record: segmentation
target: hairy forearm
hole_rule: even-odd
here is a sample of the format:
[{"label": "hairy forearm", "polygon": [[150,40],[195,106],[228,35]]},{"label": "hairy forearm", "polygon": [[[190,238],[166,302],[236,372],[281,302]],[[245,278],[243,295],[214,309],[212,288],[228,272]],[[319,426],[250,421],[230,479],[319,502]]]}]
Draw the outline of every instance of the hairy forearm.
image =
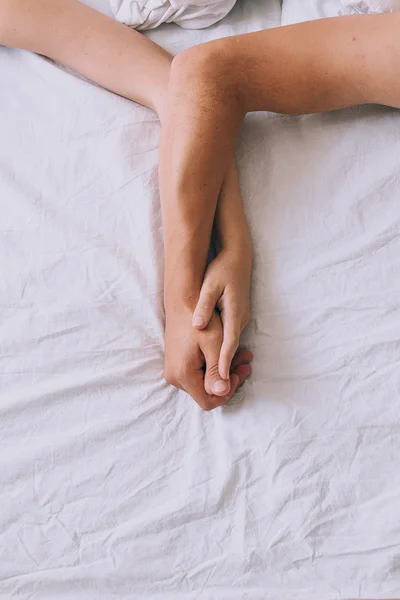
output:
[{"label": "hairy forearm", "polygon": [[215,198],[202,189],[195,190],[191,188],[191,176],[187,177],[188,187],[176,185],[174,174],[163,169],[164,157],[167,151],[164,147],[160,152],[160,186],[164,236],[165,263],[164,294],[166,312],[177,309],[181,311],[182,305],[192,310],[197,302],[201,287],[206,266],[211,240],[212,230],[218,193],[215,194]]},{"label": "hairy forearm", "polygon": [[[176,298],[181,298],[190,308],[196,305],[206,265],[216,207],[224,178],[233,159],[233,146],[244,116],[232,100],[231,110],[221,111],[219,99],[205,98],[198,82],[195,64],[181,76],[179,70],[174,73],[173,63],[168,94],[167,121],[163,130],[160,148],[160,174],[161,200],[163,212],[165,255],[165,302],[167,311],[176,304]],[[215,110],[212,118],[214,125],[211,131],[205,112]],[[224,148],[220,153],[209,152],[217,146]],[[207,104],[207,110],[202,110],[203,102]],[[179,64],[179,57],[173,61]]]},{"label": "hairy forearm", "polygon": [[[175,212],[183,215],[182,232],[187,222],[193,224],[196,216],[202,218],[196,224],[197,237],[179,237],[179,231],[171,228],[166,217],[166,247],[172,255],[183,253],[194,258],[197,271],[205,268],[209,238],[218,196],[231,159],[237,134],[246,112],[260,110],[299,114],[337,109],[361,103],[376,102],[400,106],[400,95],[397,75],[400,53],[399,32],[400,14],[350,17],[317,21],[219,40],[190,49],[173,60],[169,85],[168,126],[164,129],[161,168],[165,214],[171,206]],[[196,293],[199,279],[191,277],[189,259],[186,292],[190,298]],[[171,275],[165,294],[176,292]],[[166,269],[173,273],[173,263],[167,257]],[[185,273],[174,283],[179,286],[185,283]],[[200,241],[205,247],[197,248],[196,241]]]},{"label": "hairy forearm", "polygon": [[[203,226],[203,215],[210,210],[212,202],[196,205],[193,213],[188,215],[185,205],[179,209],[172,211],[166,207],[164,223],[166,254],[165,283],[165,299],[167,310],[181,309],[182,303],[191,308],[197,301],[202,283],[210,240],[210,232]],[[247,263],[251,268],[252,258],[252,246],[250,234],[244,210],[237,171],[234,158],[230,163],[219,194],[215,215],[213,233],[213,244],[217,252],[229,251],[230,255],[241,258],[242,263]]]}]

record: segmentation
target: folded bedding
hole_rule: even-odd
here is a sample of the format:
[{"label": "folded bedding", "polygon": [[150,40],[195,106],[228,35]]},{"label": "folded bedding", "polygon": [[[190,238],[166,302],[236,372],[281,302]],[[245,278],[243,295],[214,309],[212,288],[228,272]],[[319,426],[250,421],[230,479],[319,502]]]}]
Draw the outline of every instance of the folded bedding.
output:
[{"label": "folded bedding", "polygon": [[121,0],[110,0],[111,11],[114,17],[120,21],[139,30],[153,29],[164,23],[175,23],[184,28],[193,29],[202,29],[216,23],[228,14],[237,0]]}]

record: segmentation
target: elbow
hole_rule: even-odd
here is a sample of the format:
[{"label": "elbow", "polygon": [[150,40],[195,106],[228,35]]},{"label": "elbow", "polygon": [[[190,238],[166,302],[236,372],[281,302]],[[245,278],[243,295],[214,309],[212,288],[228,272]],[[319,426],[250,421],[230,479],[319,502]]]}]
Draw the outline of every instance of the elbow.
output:
[{"label": "elbow", "polygon": [[196,73],[200,74],[211,71],[210,67],[212,66],[210,60],[213,56],[215,62],[221,58],[215,53],[216,49],[213,42],[209,43],[201,44],[190,48],[181,52],[174,57],[172,63],[172,70],[173,74],[180,75],[184,74],[187,75]]},{"label": "elbow", "polygon": [[29,29],[26,24],[30,22],[31,15],[35,14],[36,6],[31,6],[29,0],[0,0],[0,45],[8,46],[13,48],[22,47],[26,41],[26,34]]},{"label": "elbow", "polygon": [[0,45],[10,46],[12,41],[12,32],[17,25],[16,21],[13,21],[13,12],[10,2],[4,0],[0,2]]},{"label": "elbow", "polygon": [[182,91],[188,90],[195,86],[197,88],[208,88],[214,86],[218,83],[216,79],[216,60],[212,63],[210,59],[214,50],[207,44],[193,47],[180,53],[174,57],[171,67],[170,83],[178,87]]},{"label": "elbow", "polygon": [[206,98],[218,99],[222,103],[229,103],[232,108],[236,104],[240,109],[242,102],[239,86],[237,80],[234,62],[234,55],[228,38],[210,42],[193,47],[178,54],[172,61],[170,85],[174,88],[177,96],[194,93],[197,99]]}]

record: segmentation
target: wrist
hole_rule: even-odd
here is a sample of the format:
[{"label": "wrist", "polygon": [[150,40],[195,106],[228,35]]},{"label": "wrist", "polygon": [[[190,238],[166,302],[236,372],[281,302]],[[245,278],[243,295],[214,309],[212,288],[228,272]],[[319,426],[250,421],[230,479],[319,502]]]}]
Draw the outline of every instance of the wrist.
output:
[{"label": "wrist", "polygon": [[169,315],[188,313],[193,314],[197,304],[199,297],[199,293],[195,294],[190,292],[185,294],[181,293],[170,293],[164,295],[164,305],[166,314]]},{"label": "wrist", "polygon": [[251,237],[245,214],[242,208],[239,210],[233,210],[229,213],[223,213],[221,209],[217,214],[214,231],[216,244],[219,251],[226,250],[234,251],[241,248],[251,251],[252,243]]},{"label": "wrist", "polygon": [[165,248],[164,292],[164,303],[167,311],[171,311],[194,310],[198,301],[207,263],[207,253],[202,250],[207,244],[200,243],[193,244],[194,236],[187,238],[182,234],[179,238],[179,244],[173,243],[167,238],[164,243]]},{"label": "wrist", "polygon": [[232,261],[237,262],[247,262],[251,265],[253,257],[252,240],[248,229],[246,226],[245,230],[237,231],[231,235],[218,236],[216,242],[217,253],[219,254],[223,253],[231,258]]},{"label": "wrist", "polygon": [[166,272],[164,283],[164,305],[167,313],[172,313],[193,312],[197,304],[200,294],[202,280],[196,278],[192,275],[183,278],[179,275],[171,277],[170,278]]}]

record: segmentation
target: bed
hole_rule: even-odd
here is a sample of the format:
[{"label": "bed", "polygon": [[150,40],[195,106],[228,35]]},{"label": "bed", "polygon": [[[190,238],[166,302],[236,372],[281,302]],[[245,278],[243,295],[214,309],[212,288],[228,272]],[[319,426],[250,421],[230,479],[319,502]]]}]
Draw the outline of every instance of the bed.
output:
[{"label": "bed", "polygon": [[[400,113],[385,108],[363,107],[329,114],[293,118],[264,113],[248,115],[236,152],[255,251],[251,320],[243,340],[254,352],[253,375],[229,406],[203,414],[187,396],[163,381],[162,233],[157,178],[158,121],[151,112],[100,89],[46,59],[24,52],[0,48],[0,591],[0,599],[77,600],[123,599],[170,600],[288,600],[391,599],[400,597],[400,207]],[[167,25],[149,35],[173,52],[214,37],[276,26],[283,23],[339,14],[337,2],[284,0],[241,0],[223,22],[205,31],[187,31]]]}]

